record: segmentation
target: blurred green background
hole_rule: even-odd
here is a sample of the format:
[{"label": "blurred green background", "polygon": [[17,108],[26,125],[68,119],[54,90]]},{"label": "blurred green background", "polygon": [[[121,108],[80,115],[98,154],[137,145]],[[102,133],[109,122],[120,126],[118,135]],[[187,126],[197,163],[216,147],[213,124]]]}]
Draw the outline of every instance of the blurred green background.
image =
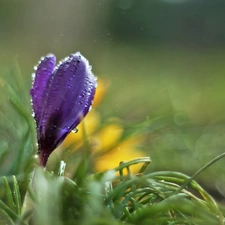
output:
[{"label": "blurred green background", "polygon": [[[93,72],[99,77],[108,81],[110,85],[107,95],[98,108],[103,118],[116,117],[123,119],[127,130],[134,130],[141,127],[148,136],[143,148],[153,161],[148,172],[159,170],[176,170],[191,175],[198,169],[211,159],[224,151],[225,147],[225,52],[225,0],[95,0],[74,0],[22,1],[0,0],[0,71],[11,69],[17,60],[22,74],[20,81],[24,86],[24,93],[28,95],[30,87],[33,66],[39,61],[40,57],[51,52],[55,54],[59,60],[72,53],[79,51],[88,58],[93,68]],[[224,160],[218,162],[198,177],[199,182],[223,202],[225,194]],[[1,96],[1,104],[8,99]]]}]

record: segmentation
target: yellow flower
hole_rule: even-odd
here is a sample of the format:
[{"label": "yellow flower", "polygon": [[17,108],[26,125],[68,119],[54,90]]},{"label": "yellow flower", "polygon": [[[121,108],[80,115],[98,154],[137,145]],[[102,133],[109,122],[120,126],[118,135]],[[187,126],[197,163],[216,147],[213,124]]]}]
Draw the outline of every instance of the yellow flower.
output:
[{"label": "yellow flower", "polygon": [[[124,161],[128,161],[135,158],[140,157],[146,156],[144,152],[139,150],[138,148],[143,142],[143,136],[131,136],[124,138],[124,129],[120,120],[118,119],[111,119],[104,126],[100,127],[101,121],[99,113],[93,108],[85,118],[78,127],[78,133],[70,133],[63,143],[62,146],[63,149],[68,148],[72,154],[73,153],[83,146],[85,137],[86,137],[89,143],[90,151],[95,160],[94,161],[94,169],[99,172],[107,170],[113,169],[119,166],[120,162]],[[97,82],[99,83],[94,101],[94,107],[99,103],[106,91],[106,86],[104,81],[100,80]],[[142,165],[137,164],[129,168],[132,173],[137,173]]]},{"label": "yellow flower", "polygon": [[[97,172],[98,171],[103,171],[111,169],[118,167],[121,162],[125,162],[139,157],[144,157],[146,156],[144,152],[137,149],[138,146],[142,143],[143,139],[143,137],[137,136],[135,137],[130,137],[123,141],[119,143],[113,148],[105,154],[104,154],[97,159],[94,165]],[[134,174],[138,172],[143,164],[135,164],[130,167],[130,171]],[[124,174],[128,173],[125,170]]]}]

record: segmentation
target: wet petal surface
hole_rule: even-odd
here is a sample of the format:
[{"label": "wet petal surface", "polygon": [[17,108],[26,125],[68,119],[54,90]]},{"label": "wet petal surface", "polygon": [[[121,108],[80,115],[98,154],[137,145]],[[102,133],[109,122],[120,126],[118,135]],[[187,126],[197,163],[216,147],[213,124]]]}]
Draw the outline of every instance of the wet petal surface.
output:
[{"label": "wet petal surface", "polygon": [[35,74],[33,74],[33,85],[31,91],[30,89],[30,93],[32,97],[32,101],[35,118],[36,119],[38,123],[40,123],[40,119],[42,115],[43,111],[43,106],[44,98],[46,91],[47,83],[54,70],[56,59],[54,55],[50,54],[43,58],[42,58],[37,67],[36,70]]},{"label": "wet petal surface", "polygon": [[[39,151],[41,156],[41,163],[45,166],[47,159],[50,154],[65,138],[80,122],[90,109],[94,96],[97,84],[96,78],[91,71],[91,67],[87,61],[79,52],[71,55],[63,60],[55,69],[51,68],[51,75],[48,74],[48,79],[43,80],[40,78],[45,76],[37,70],[36,76],[37,80],[35,78],[34,84],[31,90],[31,94],[33,101],[33,108],[36,116],[35,117],[37,125],[37,131]],[[43,92],[38,90],[39,85],[46,90]],[[44,60],[46,62],[51,60],[46,57]],[[50,70],[48,70],[49,74]]]}]

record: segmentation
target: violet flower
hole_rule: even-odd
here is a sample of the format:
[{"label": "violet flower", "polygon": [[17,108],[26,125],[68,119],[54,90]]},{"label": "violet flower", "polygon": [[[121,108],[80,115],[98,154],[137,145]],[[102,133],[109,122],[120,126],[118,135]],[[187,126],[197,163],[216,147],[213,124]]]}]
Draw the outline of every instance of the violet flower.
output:
[{"label": "violet flower", "polygon": [[37,66],[35,74],[33,74],[33,84],[30,92],[32,99],[33,113],[36,123],[38,147],[38,152],[41,165],[45,167],[49,156],[57,146],[59,146],[69,133],[78,125],[88,112],[90,110],[94,96],[97,84],[96,78],[91,71],[91,67],[86,59],[78,52],[76,54],[72,54],[61,62],[55,67],[56,59],[54,55],[50,54],[42,58]]}]

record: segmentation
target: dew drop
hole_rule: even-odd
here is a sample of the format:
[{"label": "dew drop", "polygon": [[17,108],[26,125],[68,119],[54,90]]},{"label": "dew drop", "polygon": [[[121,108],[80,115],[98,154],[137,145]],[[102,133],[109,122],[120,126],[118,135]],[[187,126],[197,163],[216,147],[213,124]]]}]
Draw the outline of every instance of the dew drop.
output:
[{"label": "dew drop", "polygon": [[78,96],[82,98],[86,96],[84,95],[86,94],[82,93]]},{"label": "dew drop", "polygon": [[34,66],[34,70],[37,70],[37,66]]},{"label": "dew drop", "polygon": [[78,132],[78,128],[77,127],[73,129],[72,132],[73,133],[77,133]]}]

